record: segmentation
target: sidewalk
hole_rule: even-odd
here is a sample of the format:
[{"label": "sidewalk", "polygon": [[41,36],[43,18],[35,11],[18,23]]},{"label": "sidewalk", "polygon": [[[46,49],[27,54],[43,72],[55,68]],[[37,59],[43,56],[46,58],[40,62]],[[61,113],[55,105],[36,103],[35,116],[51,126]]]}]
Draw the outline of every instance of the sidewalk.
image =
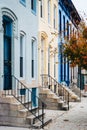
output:
[{"label": "sidewalk", "polygon": [[87,98],[85,97],[86,98],[82,98],[81,102],[76,103],[72,103],[72,108],[68,111],[63,114],[63,115],[57,118],[55,119],[57,120],[53,120],[52,124],[49,124],[49,126],[47,126],[46,125],[45,130],[87,130]]},{"label": "sidewalk", "polygon": [[[52,129],[59,130],[87,130],[87,98],[82,98],[82,101],[80,102],[74,102],[70,103],[70,110],[68,111],[52,110],[46,110],[46,116],[49,117],[53,119],[52,123],[51,123],[44,128],[44,130],[54,130]],[[0,130],[35,130],[33,129],[26,128],[10,127],[4,126],[0,126]]]}]

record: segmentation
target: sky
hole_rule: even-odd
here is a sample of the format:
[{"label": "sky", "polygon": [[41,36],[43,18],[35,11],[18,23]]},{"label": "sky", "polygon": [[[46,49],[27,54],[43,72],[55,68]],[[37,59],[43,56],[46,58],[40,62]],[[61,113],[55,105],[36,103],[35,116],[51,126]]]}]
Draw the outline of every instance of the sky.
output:
[{"label": "sky", "polygon": [[87,18],[87,0],[72,0],[72,1],[78,12],[78,13],[82,15],[82,16]]}]

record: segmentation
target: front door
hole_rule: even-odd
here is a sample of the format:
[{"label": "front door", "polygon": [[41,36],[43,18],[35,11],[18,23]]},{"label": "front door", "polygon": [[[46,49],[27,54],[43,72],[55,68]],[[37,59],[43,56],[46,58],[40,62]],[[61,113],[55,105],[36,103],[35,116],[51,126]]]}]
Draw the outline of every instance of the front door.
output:
[{"label": "front door", "polygon": [[12,27],[11,29],[11,23],[12,23],[11,19],[7,18],[9,17],[3,16],[3,20],[4,34],[4,90],[7,90],[12,89],[12,85],[11,72],[11,34],[12,30],[11,32]]}]

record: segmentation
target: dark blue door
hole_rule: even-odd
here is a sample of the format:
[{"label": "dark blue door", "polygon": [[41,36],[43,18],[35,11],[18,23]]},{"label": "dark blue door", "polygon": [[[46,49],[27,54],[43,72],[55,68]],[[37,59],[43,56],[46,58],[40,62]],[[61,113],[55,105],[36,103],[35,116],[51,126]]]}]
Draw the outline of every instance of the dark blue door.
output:
[{"label": "dark blue door", "polygon": [[11,19],[7,18],[9,17],[3,16],[3,20],[4,34],[4,90],[7,90],[12,89],[12,85],[11,72],[11,31],[12,33],[11,29],[12,31],[11,24],[12,23]]},{"label": "dark blue door", "polygon": [[36,107],[37,106],[36,99],[36,88],[32,88],[32,103],[33,107]]}]

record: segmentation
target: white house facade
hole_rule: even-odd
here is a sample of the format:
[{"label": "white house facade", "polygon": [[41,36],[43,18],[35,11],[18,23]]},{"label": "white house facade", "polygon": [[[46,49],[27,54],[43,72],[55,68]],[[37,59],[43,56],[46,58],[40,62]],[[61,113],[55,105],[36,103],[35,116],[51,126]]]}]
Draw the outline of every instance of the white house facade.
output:
[{"label": "white house facade", "polygon": [[57,38],[58,28],[57,21],[58,23],[58,14],[57,10],[58,8],[58,4],[57,0],[40,0],[39,3],[39,27],[38,38],[39,42],[38,47],[38,56],[39,56],[38,60],[39,64],[38,63],[39,67],[38,65],[39,69],[38,68],[39,79],[39,84],[41,87],[41,75],[45,74],[46,75],[50,75],[57,80],[58,75],[57,74],[58,67],[57,67],[58,65],[56,64],[58,60],[57,55],[58,48],[57,44],[58,40]]}]

